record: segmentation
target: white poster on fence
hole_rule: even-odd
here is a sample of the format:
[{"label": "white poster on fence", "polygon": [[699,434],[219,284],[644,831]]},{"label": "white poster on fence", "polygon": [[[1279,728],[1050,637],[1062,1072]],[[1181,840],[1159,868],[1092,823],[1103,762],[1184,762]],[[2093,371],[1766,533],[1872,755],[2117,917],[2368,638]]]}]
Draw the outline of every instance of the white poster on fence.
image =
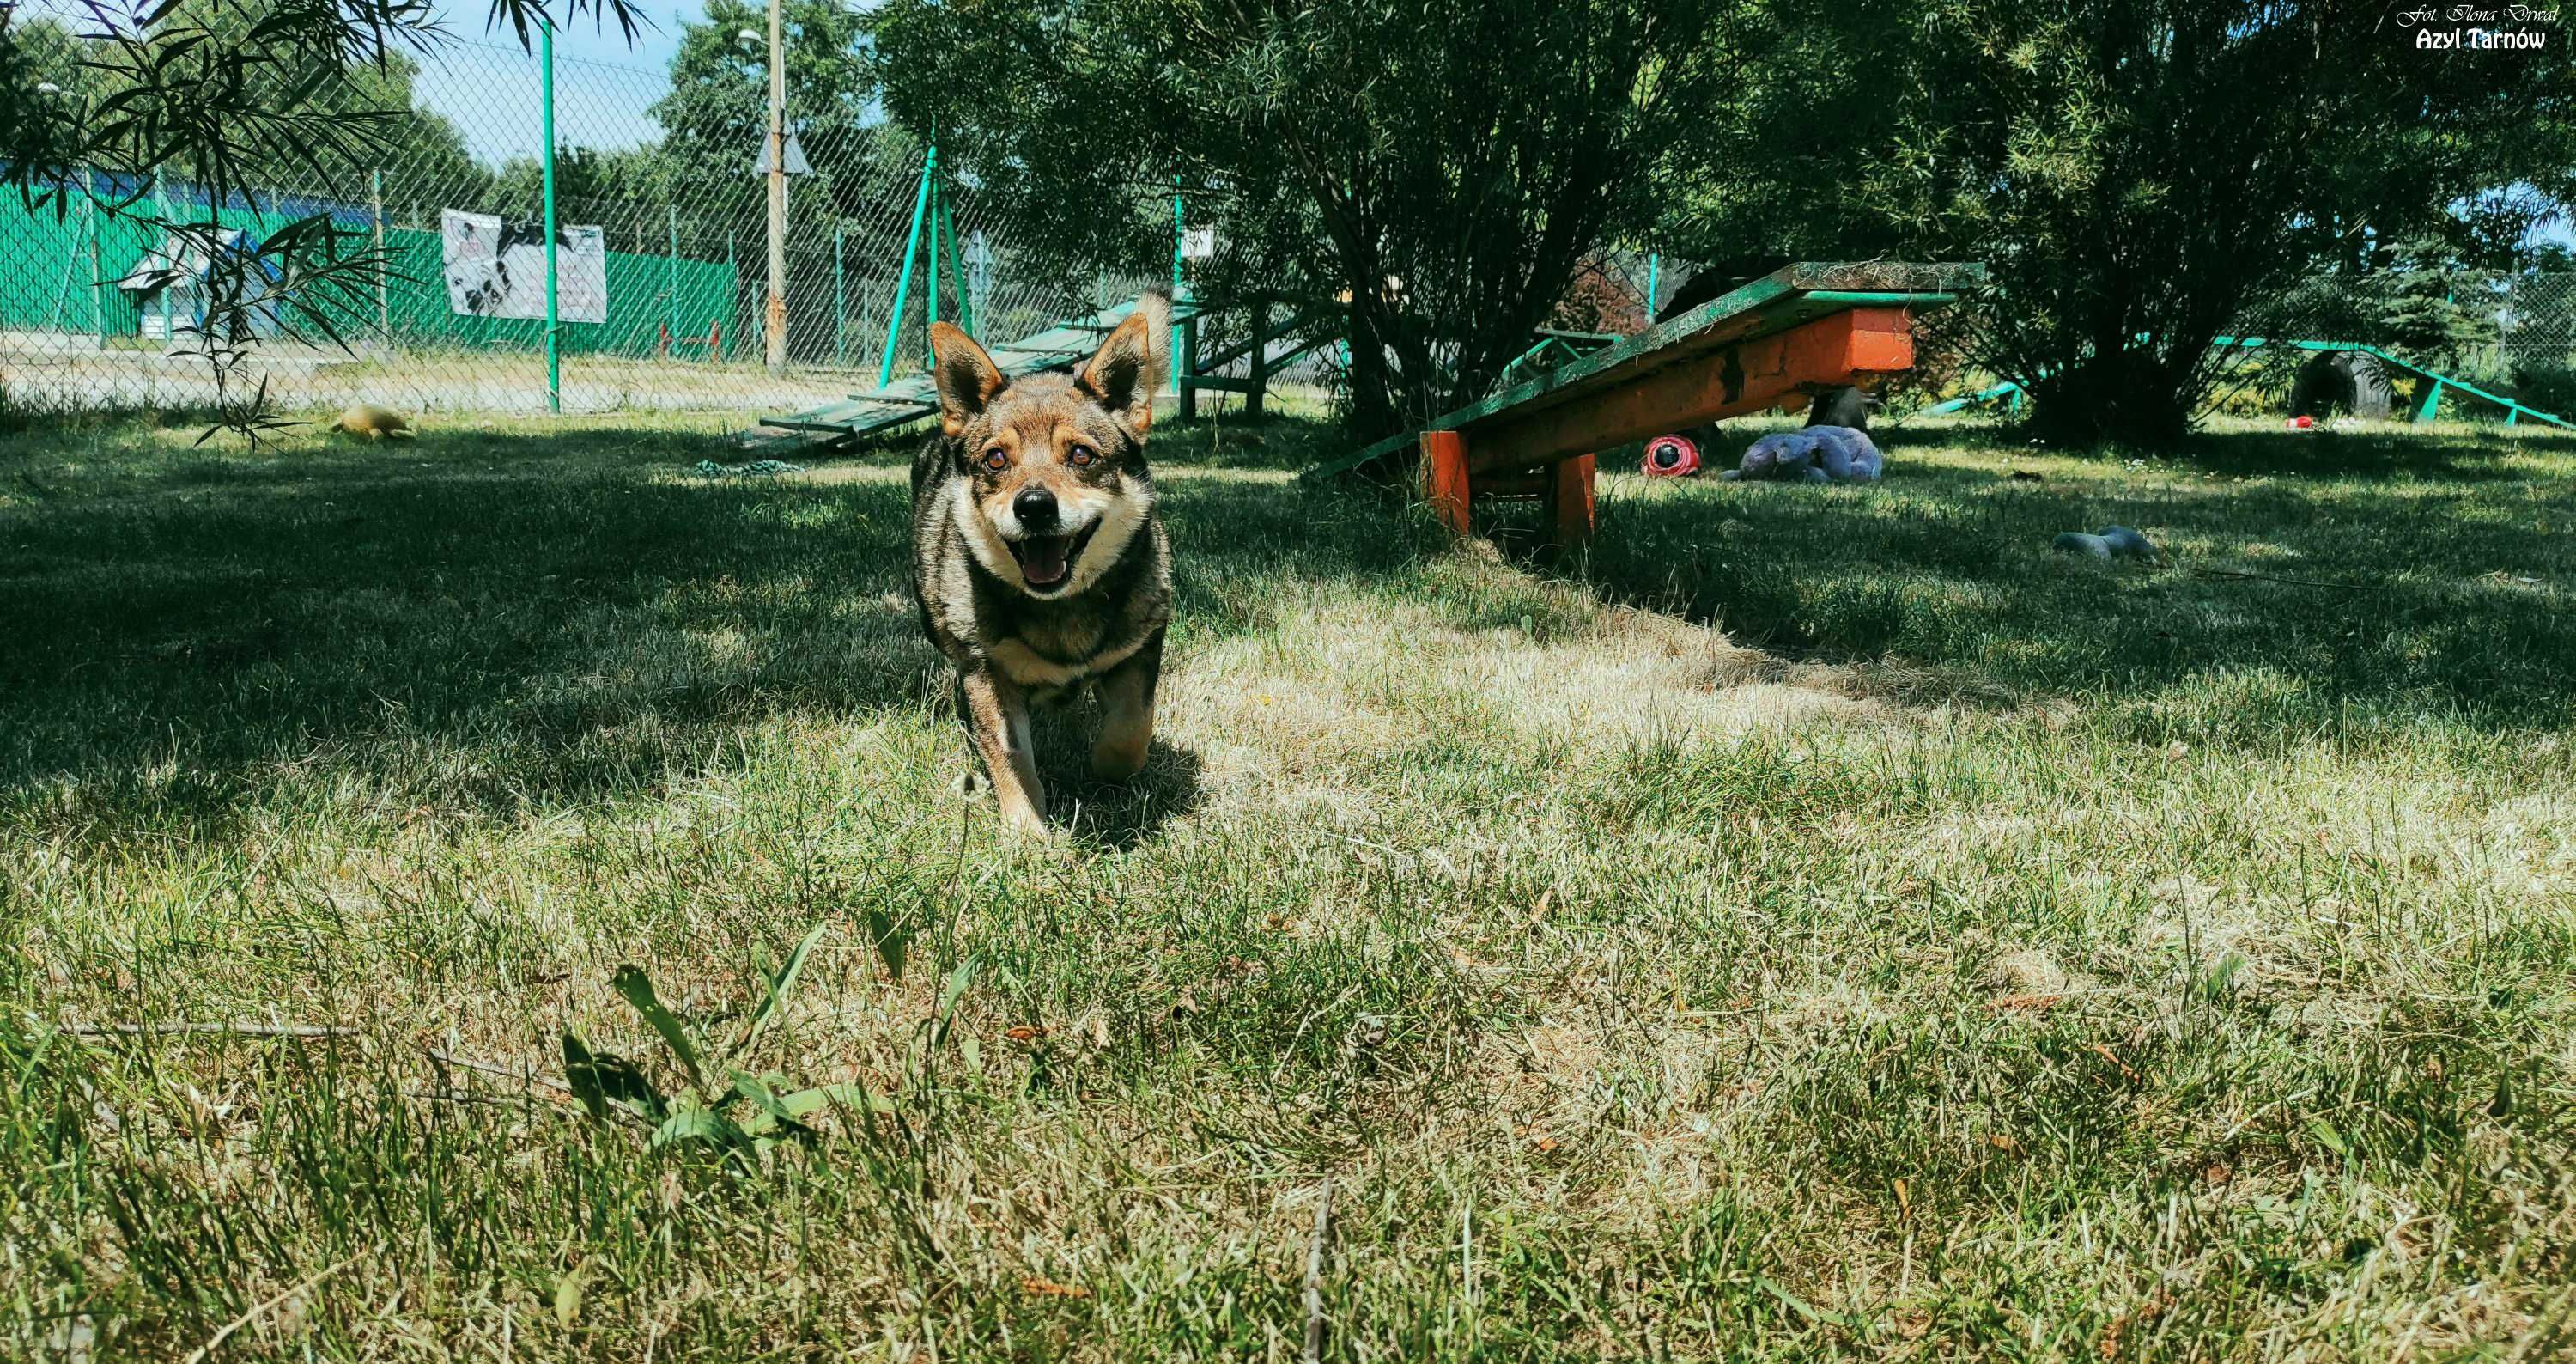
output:
[{"label": "white poster on fence", "polygon": [[[545,315],[545,264],[543,227],[539,224],[506,222],[497,216],[442,210],[442,238],[445,281],[451,309],[459,315],[542,319]],[[603,323],[607,320],[604,237],[598,226],[565,226],[558,231],[559,317],[568,322]]]}]

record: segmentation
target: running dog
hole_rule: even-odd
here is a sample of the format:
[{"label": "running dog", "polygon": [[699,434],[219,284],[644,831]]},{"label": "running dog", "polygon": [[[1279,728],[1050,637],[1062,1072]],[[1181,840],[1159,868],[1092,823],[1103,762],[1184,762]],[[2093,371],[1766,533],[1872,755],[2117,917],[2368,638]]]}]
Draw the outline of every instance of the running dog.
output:
[{"label": "running dog", "polygon": [[955,668],[961,717],[1008,825],[1022,832],[1044,832],[1045,795],[1032,752],[1029,705],[1066,699],[1088,684],[1100,701],[1103,723],[1089,763],[1096,778],[1130,779],[1145,763],[1172,591],[1169,542],[1159,521],[1144,452],[1154,395],[1167,378],[1168,298],[1148,293],[1075,373],[1007,377],[978,343],[953,325],[933,324],[930,338],[942,426],[916,455],[911,474],[915,593],[923,632]]}]

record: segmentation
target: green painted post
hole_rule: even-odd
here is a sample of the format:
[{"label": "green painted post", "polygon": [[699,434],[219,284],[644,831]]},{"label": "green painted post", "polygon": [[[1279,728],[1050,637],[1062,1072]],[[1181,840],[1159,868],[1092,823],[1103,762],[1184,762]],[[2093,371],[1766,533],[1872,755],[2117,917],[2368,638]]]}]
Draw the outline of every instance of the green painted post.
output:
[{"label": "green painted post", "polygon": [[84,169],[85,213],[88,228],[87,247],[91,278],[92,329],[98,349],[106,349],[108,341],[104,311],[102,252],[102,233],[94,169]]},{"label": "green painted post", "polygon": [[834,238],[834,289],[835,311],[834,349],[836,366],[846,365],[846,303],[844,257],[844,229],[836,223]]},{"label": "green painted post", "polygon": [[891,382],[900,327],[907,303],[909,286],[936,163],[936,151],[934,143],[926,152],[922,176],[917,189],[914,211],[882,354],[877,386],[882,389]]},{"label": "green painted post", "polygon": [[[170,286],[166,285],[158,291],[162,326],[161,338],[166,348],[176,338],[173,329],[174,320]],[[154,192],[156,218],[164,238],[163,244],[167,245],[167,227],[170,217],[169,208],[163,186],[156,177]],[[379,231],[379,243],[381,246],[381,225]],[[381,210],[379,206],[379,219],[381,224]],[[380,278],[380,292],[383,286]]]},{"label": "green painted post", "polygon": [[[1184,285],[1184,242],[1185,220],[1180,176],[1176,173],[1173,177],[1173,216],[1174,230],[1172,260],[1172,296],[1176,305],[1181,297]],[[1173,392],[1177,399],[1183,392],[1183,327],[1176,322],[1171,329],[1170,348]]]},{"label": "green painted post", "polygon": [[2444,387],[2442,382],[2436,379],[2429,384],[2425,396],[2416,413],[2414,419],[2419,422],[2430,422],[2437,418],[2440,398]]},{"label": "green painted post", "polygon": [[560,337],[556,183],[556,171],[553,27],[551,20],[541,21],[541,81],[543,153],[542,166],[543,228],[545,234],[547,391],[550,411],[560,413]]},{"label": "green painted post", "polygon": [[939,261],[940,203],[941,195],[938,185],[935,181],[930,185],[927,222],[929,237],[925,253],[926,279],[925,299],[927,306],[927,324],[936,324],[939,320]]},{"label": "green painted post", "polygon": [[949,270],[957,296],[959,326],[972,337],[976,331],[969,279],[961,267],[957,250],[953,220],[947,196],[943,191],[937,200],[938,227],[943,232]]},{"label": "green painted post", "polygon": [[[739,290],[740,285],[736,234],[734,229],[728,227],[727,238],[727,262],[731,295],[728,306],[728,320],[735,320],[734,314],[738,314]],[[722,360],[721,347],[711,347],[710,362]]]},{"label": "green painted post", "polygon": [[[388,261],[383,260],[386,247],[386,232],[381,173],[381,167],[371,169],[371,189],[374,223],[374,242],[380,261],[377,287],[379,308],[379,336],[389,345],[391,340],[389,295],[391,272]],[[165,304],[165,333],[166,329],[166,308]]]},{"label": "green painted post", "polygon": [[[666,225],[668,237],[668,250],[665,333],[667,338],[675,344],[680,334],[680,325],[677,302],[680,284],[679,246],[676,219],[676,205],[666,205]],[[716,357],[709,355],[711,361]]]},{"label": "green painted post", "polygon": [[1659,272],[1660,258],[1659,253],[1649,252],[1649,274],[1647,284],[1644,313],[1647,325],[1652,326],[1657,309],[1657,299],[1659,291]]}]

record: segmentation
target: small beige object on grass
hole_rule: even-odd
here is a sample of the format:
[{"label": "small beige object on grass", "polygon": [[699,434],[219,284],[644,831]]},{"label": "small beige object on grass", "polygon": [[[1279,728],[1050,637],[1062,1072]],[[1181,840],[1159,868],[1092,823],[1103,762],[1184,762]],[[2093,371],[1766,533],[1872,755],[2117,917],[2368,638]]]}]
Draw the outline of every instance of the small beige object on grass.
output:
[{"label": "small beige object on grass", "polygon": [[406,419],[394,411],[372,404],[359,404],[347,407],[330,429],[352,436],[364,437],[372,440],[395,436],[408,438],[415,435]]}]

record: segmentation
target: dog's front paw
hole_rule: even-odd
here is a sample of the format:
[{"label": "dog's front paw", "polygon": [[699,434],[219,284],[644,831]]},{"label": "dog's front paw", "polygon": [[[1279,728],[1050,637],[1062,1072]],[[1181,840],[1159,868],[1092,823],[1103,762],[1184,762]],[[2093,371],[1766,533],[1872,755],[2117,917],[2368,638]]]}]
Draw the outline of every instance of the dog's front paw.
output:
[{"label": "dog's front paw", "polygon": [[1126,782],[1140,771],[1146,761],[1147,745],[1143,740],[1125,741],[1104,737],[1093,748],[1090,766],[1093,777],[1104,782]]},{"label": "dog's front paw", "polygon": [[1042,845],[1054,843],[1058,838],[1058,830],[1047,822],[1041,813],[1034,810],[1004,812],[1002,830],[1007,839],[1025,845]]}]

